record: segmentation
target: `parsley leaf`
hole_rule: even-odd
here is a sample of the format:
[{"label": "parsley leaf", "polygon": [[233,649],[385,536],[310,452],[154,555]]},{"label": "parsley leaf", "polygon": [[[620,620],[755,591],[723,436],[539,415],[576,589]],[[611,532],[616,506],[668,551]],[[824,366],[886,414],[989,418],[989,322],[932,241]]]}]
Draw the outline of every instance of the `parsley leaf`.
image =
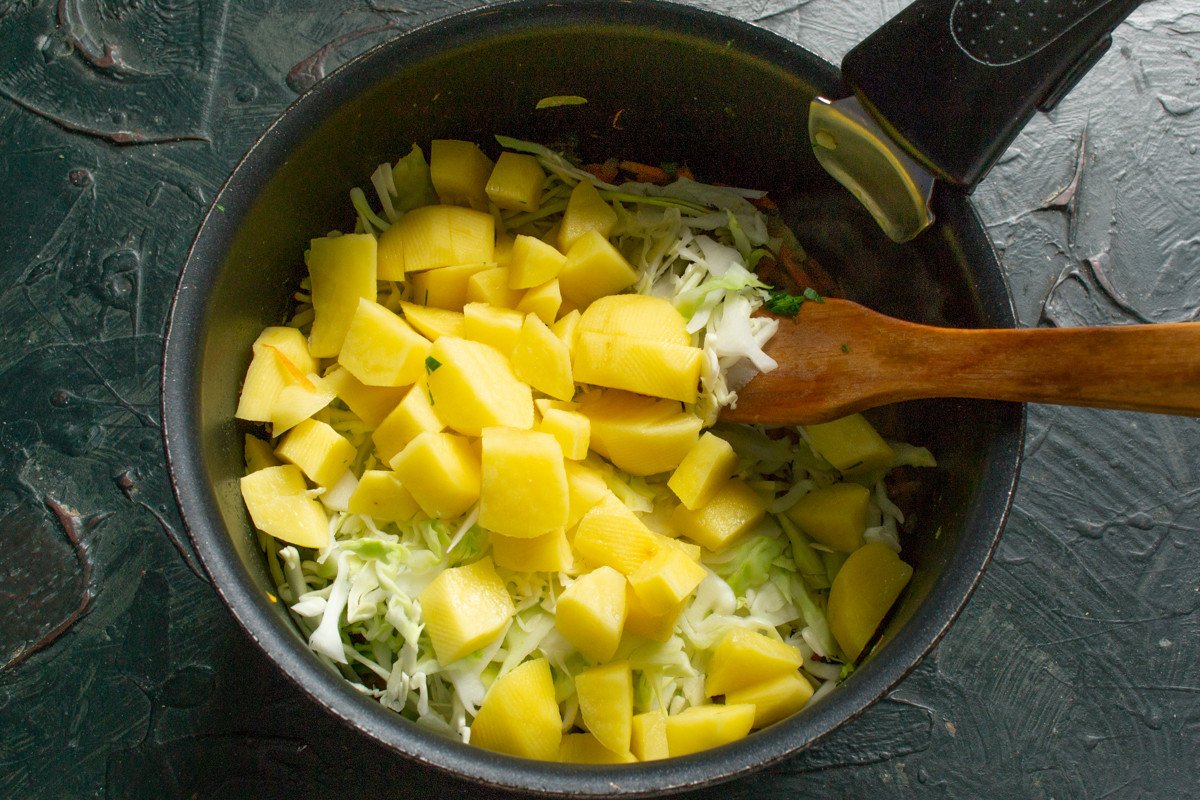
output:
[{"label": "parsley leaf", "polygon": [[427,373],[431,373],[437,370],[442,364],[430,355],[425,360],[425,368]]},{"label": "parsley leaf", "polygon": [[824,303],[824,298],[812,288],[806,288],[801,295],[793,295],[781,290],[772,289],[765,304],[768,311],[783,316],[793,317],[798,314],[803,303],[808,302]]}]

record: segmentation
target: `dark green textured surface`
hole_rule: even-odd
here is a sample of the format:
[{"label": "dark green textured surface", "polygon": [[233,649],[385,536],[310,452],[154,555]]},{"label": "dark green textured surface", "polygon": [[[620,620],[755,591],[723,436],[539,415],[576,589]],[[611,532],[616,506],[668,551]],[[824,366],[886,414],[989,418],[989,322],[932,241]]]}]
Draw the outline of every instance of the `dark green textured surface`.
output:
[{"label": "dark green textured surface", "polygon": [[[178,521],[164,469],[157,410],[161,334],[177,272],[206,204],[240,155],[276,114],[322,71],[405,28],[457,9],[453,2],[317,2],[0,0],[0,450],[0,665],[0,798],[311,798],[364,794],[401,797],[480,796],[480,792],[411,766],[346,732],[273,671],[229,617],[199,572]],[[1183,797],[1200,795],[1194,769],[1200,750],[1200,583],[1198,422],[1126,415],[1035,408],[1021,492],[998,557],[965,614],[933,656],[888,699],[818,747],[759,776],[703,793],[707,797]],[[980,207],[1005,260],[1024,321],[1069,324],[1193,318],[1200,307],[1200,16],[1186,0],[1151,1],[1118,30],[1112,52],[1051,117],[1038,117],[979,191]],[[769,27],[833,59],[904,3],[860,0],[732,1],[703,3]]]}]

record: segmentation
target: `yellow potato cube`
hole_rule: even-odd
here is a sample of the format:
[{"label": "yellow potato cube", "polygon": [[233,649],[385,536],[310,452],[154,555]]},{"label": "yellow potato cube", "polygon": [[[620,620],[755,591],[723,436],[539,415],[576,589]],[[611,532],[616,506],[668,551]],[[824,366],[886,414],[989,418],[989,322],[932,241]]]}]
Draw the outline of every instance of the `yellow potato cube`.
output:
[{"label": "yellow potato cube", "polygon": [[651,398],[617,390],[604,391],[584,393],[580,399],[580,410],[591,422],[591,448],[611,461],[618,467],[634,475],[651,475],[675,469],[697,441],[703,422],[693,414],[685,412],[676,401]]},{"label": "yellow potato cube", "polygon": [[376,299],[376,275],[377,248],[375,236],[368,234],[344,234],[339,236],[312,239],[306,258],[311,284],[311,293],[314,317],[310,335],[310,350],[314,357],[336,357],[362,298],[373,303]]},{"label": "yellow potato cube", "polygon": [[656,341],[668,344],[691,346],[692,338],[686,328],[686,320],[670,301],[659,297],[635,294],[615,294],[599,298],[590,304],[582,314],[579,323],[579,330],[600,334]]},{"label": "yellow potato cube", "polygon": [[543,284],[555,278],[566,264],[566,257],[556,248],[532,236],[518,235],[513,242],[509,266],[509,289],[525,289]]},{"label": "yellow potato cube", "polygon": [[666,732],[666,715],[660,708],[636,715],[631,719],[631,752],[641,762],[665,759],[669,754]]},{"label": "yellow potato cube", "polygon": [[606,748],[615,753],[622,754],[630,752],[633,699],[632,668],[627,660],[590,668],[575,676],[575,685],[580,713],[585,727]]},{"label": "yellow potato cube", "polygon": [[585,514],[606,498],[612,495],[602,473],[591,467],[583,464],[568,461],[564,464],[567,478],[569,497],[569,513],[567,527],[572,529]]},{"label": "yellow potato cube", "polygon": [[273,435],[278,436],[322,410],[335,398],[335,393],[316,374],[310,374],[298,381],[284,386],[280,391],[273,404],[270,421]]},{"label": "yellow potato cube", "polygon": [[[389,230],[401,240],[405,272],[410,273],[451,266],[489,262],[494,258],[495,236],[494,218],[488,213],[450,205],[435,205],[416,208],[404,214]],[[380,276],[394,280],[400,278]]]},{"label": "yellow potato cube", "polygon": [[786,514],[793,521],[806,533],[815,540],[839,552],[852,553],[863,544],[863,535],[867,526],[871,492],[866,487],[852,483],[837,483],[828,487],[816,489],[802,497]]},{"label": "yellow potato cube", "polygon": [[386,387],[368,386],[357,379],[346,369],[339,366],[332,369],[324,378],[325,385],[334,391],[339,399],[343,401],[350,410],[370,427],[377,427],[400,402],[408,391],[408,387]]},{"label": "yellow potato cube", "polygon": [[831,632],[847,657],[853,661],[857,661],[913,574],[913,568],[901,560],[896,553],[881,542],[869,542],[850,555],[835,576],[830,591],[827,609],[827,615]]},{"label": "yellow potato cube", "polygon": [[577,412],[551,408],[544,411],[537,429],[554,436],[562,449],[564,457],[571,460],[578,461],[587,457],[590,439],[590,420]]},{"label": "yellow potato cube", "polygon": [[534,420],[532,394],[528,385],[517,379],[504,355],[490,345],[454,337],[441,337],[434,343],[430,353],[434,366],[427,379],[434,409],[441,420],[449,427],[465,435],[479,436],[484,427],[503,426],[525,430],[532,429]]},{"label": "yellow potato cube", "polygon": [[544,658],[522,663],[495,681],[489,689],[471,727],[470,743],[485,749],[514,756],[549,761],[558,759],[562,724],[549,665]]},{"label": "yellow potato cube", "polygon": [[479,523],[483,527],[506,536],[529,538],[564,528],[568,518],[568,489],[562,452],[554,437],[546,433],[497,427],[482,430],[482,488]]},{"label": "yellow potato cube", "polygon": [[514,242],[513,237],[502,231],[498,231],[496,235],[496,240],[493,259],[495,267],[510,267],[511,263],[511,254]]},{"label": "yellow potato cube", "polygon": [[566,253],[575,242],[588,233],[594,233],[606,239],[616,226],[617,216],[613,207],[600,196],[595,185],[589,181],[585,180],[577,184],[572,191],[559,226],[557,237],[558,250]]},{"label": "yellow potato cube", "polygon": [[877,475],[890,467],[894,460],[894,453],[870,423],[860,414],[854,414],[826,423],[804,426],[804,430],[814,450],[846,477],[852,477]]},{"label": "yellow potato cube", "polygon": [[524,314],[532,313],[549,326],[554,323],[562,303],[562,298],[560,289],[557,279],[552,279],[544,283],[526,290],[516,306],[516,310]]},{"label": "yellow potato cube", "polygon": [[521,291],[508,288],[509,274],[509,267],[498,267],[480,271],[473,274],[468,278],[466,295],[468,302],[485,303],[498,308],[514,309],[524,295]]},{"label": "yellow potato cube", "polygon": [[481,488],[480,457],[466,438],[443,432],[423,432],[415,437],[404,449],[391,460],[390,465],[402,483],[411,493],[426,514],[435,518],[451,519],[460,515],[479,500]]},{"label": "yellow potato cube", "polygon": [[244,459],[248,472],[254,472],[267,467],[279,466],[280,462],[274,455],[272,447],[270,443],[246,433],[244,437]]},{"label": "yellow potato cube", "polygon": [[630,752],[617,753],[607,748],[591,733],[571,733],[563,735],[559,750],[558,761],[564,763],[603,765],[608,764],[614,764],[635,763],[636,759]]},{"label": "yellow potato cube", "polygon": [[377,244],[376,272],[378,280],[396,281],[400,282],[405,280],[404,237],[404,227],[394,224],[378,235]]},{"label": "yellow potato cube", "polygon": [[430,342],[412,329],[403,319],[380,304],[362,299],[345,337],[338,359],[339,363],[364,384],[375,386],[403,386],[412,384],[425,372],[425,359],[430,353]]},{"label": "yellow potato cube", "polygon": [[609,566],[623,575],[630,575],[662,548],[661,536],[652,532],[619,499],[611,495],[595,506],[580,519],[572,542],[576,551],[591,564]]},{"label": "yellow potato cube", "polygon": [[359,480],[358,485],[348,500],[347,509],[350,513],[367,515],[375,519],[396,522],[405,522],[413,518],[420,509],[418,503],[393,472],[386,470],[366,470]]},{"label": "yellow potato cube", "polygon": [[520,335],[525,316],[521,313],[509,308],[496,307],[483,302],[472,302],[465,305],[463,313],[464,321],[462,338],[485,343],[495,348],[507,357],[511,357]]},{"label": "yellow potato cube", "polygon": [[628,576],[630,585],[647,611],[655,615],[665,615],[684,602],[692,593],[707,574],[707,570],[676,547],[663,546]]},{"label": "yellow potato cube", "polygon": [[302,547],[318,549],[327,546],[329,538],[328,519],[321,504],[307,495],[308,487],[300,470],[292,465],[281,465],[258,470],[240,479],[240,489],[249,514],[256,528],[280,540]]},{"label": "yellow potato cube", "polygon": [[790,672],[754,685],[727,692],[725,698],[727,704],[752,704],[755,708],[754,728],[761,728],[786,718],[805,706],[814,693],[814,687],[798,672]]},{"label": "yellow potato cube", "polygon": [[259,334],[252,347],[253,356],[245,377],[235,415],[239,419],[262,422],[270,422],[275,404],[284,387],[304,379],[317,368],[315,360],[310,354],[307,341],[300,331],[292,327],[276,326],[266,328]]},{"label": "yellow potato cube", "polygon": [[631,391],[641,394],[693,403],[697,400],[703,352],[700,348],[591,332],[581,328],[577,333],[571,355],[576,380],[582,383]]},{"label": "yellow potato cube", "polygon": [[623,256],[599,231],[591,230],[578,237],[566,252],[566,262],[558,277],[563,298],[582,309],[598,298],[620,292],[637,282],[637,273]]},{"label": "yellow potato cube", "polygon": [[746,628],[734,627],[725,634],[715,647],[709,660],[705,682],[705,694],[710,697],[751,686],[785,674],[796,673],[802,664],[802,656],[798,649],[779,640]]},{"label": "yellow potato cube", "polygon": [[569,350],[574,347],[579,320],[581,319],[581,312],[577,309],[567,312],[562,316],[551,326],[552,330],[567,346]]},{"label": "yellow potato cube", "polygon": [[709,432],[705,432],[680,463],[668,481],[668,486],[688,509],[694,510],[708,503],[720,488],[733,474],[737,466],[737,457],[731,445],[725,440]]},{"label": "yellow potato cube", "polygon": [[502,634],[516,609],[502,579],[496,574],[491,559],[486,557],[469,565],[443,570],[418,596],[423,619],[437,658],[443,665],[451,663],[489,644]]},{"label": "yellow potato cube", "polygon": [[410,276],[414,302],[420,305],[454,311],[461,311],[467,301],[467,289],[470,278],[476,273],[497,267],[495,263],[488,262],[444,267],[416,273]]},{"label": "yellow potato cube", "polygon": [[611,661],[620,640],[626,614],[626,579],[622,574],[607,566],[602,566],[583,575],[563,591],[556,602],[555,625],[559,632],[586,657],[598,663]]},{"label": "yellow potato cube", "polygon": [[678,757],[724,745],[745,737],[750,731],[754,721],[755,707],[749,704],[727,705],[691,706],[678,714],[666,717],[666,733],[670,757]]},{"label": "yellow potato cube", "polygon": [[624,631],[655,642],[666,642],[672,634],[687,601],[661,614],[650,613],[630,585],[627,590],[626,602],[627,612]]},{"label": "yellow potato cube", "polygon": [[521,572],[558,572],[569,571],[573,568],[574,558],[564,528],[531,538],[504,536],[495,532],[491,532],[492,554],[497,566]]},{"label": "yellow potato cube", "polygon": [[540,415],[544,415],[549,411],[554,410],[575,412],[579,408],[578,404],[573,401],[564,401],[551,398],[542,397],[534,400],[535,407]]},{"label": "yellow potato cube", "polygon": [[475,143],[461,140],[432,140],[430,150],[430,178],[441,202],[448,204],[466,204],[478,209],[485,209],[487,205],[486,187],[494,166],[492,162]]},{"label": "yellow potato cube", "polygon": [[413,386],[405,390],[404,397],[376,428],[372,433],[372,439],[379,457],[383,462],[388,462],[419,434],[425,432],[441,432],[445,426],[432,407],[430,400],[430,393],[425,379],[421,379]]},{"label": "yellow potato cube", "polygon": [[671,520],[672,526],[686,536],[711,551],[717,552],[734,543],[746,534],[765,517],[767,504],[762,497],[744,482],[734,477],[725,483],[708,503],[692,511],[681,504],[673,512]]},{"label": "yellow potato cube", "polygon": [[401,301],[400,306],[404,319],[412,328],[432,342],[443,335],[462,337],[465,325],[464,315],[460,312],[452,311],[429,306],[425,306]]},{"label": "yellow potato cube", "polygon": [[307,419],[298,424],[284,436],[274,453],[280,460],[296,465],[314,483],[327,488],[331,487],[344,475],[357,453],[353,445],[328,424],[312,419]]},{"label": "yellow potato cube", "polygon": [[534,156],[505,151],[501,153],[492,170],[485,187],[486,196],[500,209],[523,211],[536,211],[540,204],[544,182],[546,177],[542,167]]},{"label": "yellow potato cube", "polygon": [[517,377],[539,391],[562,401],[570,401],[574,395],[575,390],[570,353],[564,343],[556,337],[546,324],[533,314],[528,314],[523,320],[510,355],[513,371]]}]

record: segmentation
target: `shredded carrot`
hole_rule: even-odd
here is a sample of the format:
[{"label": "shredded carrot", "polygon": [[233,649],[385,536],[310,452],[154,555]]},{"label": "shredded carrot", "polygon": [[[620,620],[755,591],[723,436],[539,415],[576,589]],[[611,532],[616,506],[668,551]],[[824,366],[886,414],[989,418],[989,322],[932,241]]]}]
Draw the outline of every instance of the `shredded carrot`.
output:
[{"label": "shredded carrot", "polygon": [[616,130],[622,130],[623,128],[620,123],[620,119],[626,109],[622,108],[616,112],[611,121],[611,127]]},{"label": "shredded carrot", "polygon": [[680,178],[684,178],[690,180],[695,180],[695,175],[686,165],[679,167],[675,175]]},{"label": "shredded carrot", "polygon": [[633,174],[635,181],[663,185],[671,181],[671,177],[667,171],[659,167],[632,161],[621,161],[619,165],[622,170]]},{"label": "shredded carrot", "polygon": [[605,183],[610,183],[614,182],[618,175],[618,168],[614,162],[611,160],[601,164],[589,164],[584,166],[583,169]]},{"label": "shredded carrot", "polygon": [[768,211],[778,211],[778,205],[770,198],[764,195],[763,197],[749,200],[751,203],[761,210]]}]

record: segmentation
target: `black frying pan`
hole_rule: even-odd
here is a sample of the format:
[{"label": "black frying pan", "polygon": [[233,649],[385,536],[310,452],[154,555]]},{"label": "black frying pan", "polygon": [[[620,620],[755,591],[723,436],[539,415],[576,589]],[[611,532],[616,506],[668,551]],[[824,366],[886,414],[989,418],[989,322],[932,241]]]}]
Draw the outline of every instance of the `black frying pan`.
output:
[{"label": "black frying pan", "polygon": [[[163,377],[164,431],[175,490],[193,542],[217,590],[240,624],[295,683],[329,712],[406,758],[482,784],[580,796],[654,794],[720,781],[782,759],[858,715],[911,671],[958,615],[992,554],[1011,501],[1023,442],[1024,409],[1019,405],[947,400],[891,407],[875,417],[888,436],[926,445],[937,454],[941,467],[922,473],[918,491],[906,501],[911,520],[902,544],[916,571],[871,658],[832,694],[792,718],[724,748],[655,764],[592,768],[527,762],[481,751],[429,734],[363,696],[313,657],[285,610],[267,595],[273,589],[236,485],[242,470],[241,431],[232,416],[253,340],[262,327],[283,320],[308,238],[354,224],[346,194],[379,164],[433,138],[454,137],[489,143],[494,132],[571,146],[586,159],[620,158],[689,164],[702,180],[769,189],[809,252],[823,263],[845,295],[897,317],[965,327],[1012,327],[1016,319],[1002,271],[962,186],[945,183],[932,196],[937,223],[912,243],[896,245],[815,161],[807,139],[807,107],[814,96],[841,97],[851,93],[834,66],[769,32],[708,12],[645,0],[619,2],[518,2],[459,15],[415,31],[357,58],[306,93],[263,134],[214,200],[182,271],[167,335]],[[540,97],[581,94],[587,105],[533,111]]]}]

